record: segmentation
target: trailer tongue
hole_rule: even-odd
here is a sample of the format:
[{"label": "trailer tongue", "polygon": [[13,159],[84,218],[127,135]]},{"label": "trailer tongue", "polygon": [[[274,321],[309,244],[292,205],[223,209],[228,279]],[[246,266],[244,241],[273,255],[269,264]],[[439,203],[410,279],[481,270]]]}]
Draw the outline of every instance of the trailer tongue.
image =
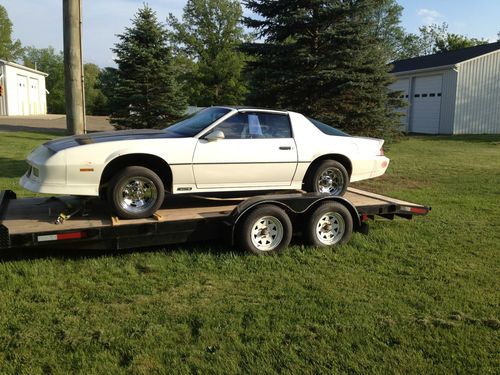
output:
[{"label": "trailer tongue", "polygon": [[350,188],[343,198],[322,194],[295,192],[283,194],[270,194],[248,198],[213,198],[193,196],[175,196],[167,198],[165,206],[150,218],[131,220],[118,220],[107,211],[105,203],[97,199],[78,203],[75,197],[41,198],[28,198],[16,199],[15,193],[9,190],[0,192],[0,249],[47,248],[96,249],[125,249],[206,240],[223,240],[257,254],[269,254],[281,251],[289,244],[292,233],[302,232],[309,243],[318,246],[328,246],[348,242],[352,231],[367,232],[367,220],[376,216],[392,219],[397,216],[409,219],[416,215],[425,215],[430,211],[428,207],[356,189]]}]

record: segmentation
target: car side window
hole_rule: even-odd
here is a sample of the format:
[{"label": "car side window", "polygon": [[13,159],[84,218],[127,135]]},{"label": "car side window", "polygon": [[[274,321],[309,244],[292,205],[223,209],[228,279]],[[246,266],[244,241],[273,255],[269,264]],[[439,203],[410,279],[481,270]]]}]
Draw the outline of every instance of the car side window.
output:
[{"label": "car side window", "polygon": [[242,139],[265,138],[292,138],[290,122],[287,115],[274,114],[255,112],[253,113],[248,112],[244,113],[239,113],[226,120],[213,129],[223,131],[226,139]]},{"label": "car side window", "polygon": [[248,127],[248,120],[247,115],[242,113],[238,113],[223,122],[215,127],[214,130],[219,130],[223,132],[226,139],[242,139],[242,134]]}]

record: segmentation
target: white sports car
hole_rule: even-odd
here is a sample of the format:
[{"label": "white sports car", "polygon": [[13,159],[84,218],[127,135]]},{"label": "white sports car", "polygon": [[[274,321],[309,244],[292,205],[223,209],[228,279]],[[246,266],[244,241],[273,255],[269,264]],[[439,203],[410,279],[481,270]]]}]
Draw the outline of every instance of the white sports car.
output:
[{"label": "white sports car", "polygon": [[30,167],[20,181],[23,187],[34,192],[91,196],[100,196],[108,200],[111,207],[118,216],[125,219],[151,216],[164,202],[165,192],[177,194],[214,192],[303,189],[310,192],[323,192],[343,196],[349,183],[382,175],[388,167],[389,159],[385,157],[382,148],[384,140],[349,136],[332,127],[294,112],[235,107],[209,107],[162,130],[134,130],[98,133],[60,138],[46,143],[33,151],[27,158]]}]

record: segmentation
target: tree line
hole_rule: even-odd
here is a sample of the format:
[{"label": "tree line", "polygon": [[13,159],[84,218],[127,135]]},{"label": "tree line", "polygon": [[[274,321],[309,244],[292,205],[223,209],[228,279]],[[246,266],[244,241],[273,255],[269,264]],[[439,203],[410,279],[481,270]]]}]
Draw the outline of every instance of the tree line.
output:
[{"label": "tree line", "polygon": [[[390,61],[483,44],[488,41],[450,33],[447,24],[422,26],[417,34],[407,33],[401,25],[402,7],[394,0],[247,0],[242,2],[253,14],[245,17],[240,2],[232,0],[187,0],[181,19],[170,14],[161,20],[153,9],[146,4],[136,12],[129,27],[120,35],[114,48],[116,67],[101,68],[94,64],[84,64],[87,114],[109,115],[117,128],[140,128],[163,127],[185,114],[187,106],[236,105],[242,104],[295,110],[356,134],[390,137],[398,131],[397,108],[405,104],[387,88],[393,79],[390,73]],[[47,73],[48,109],[50,113],[64,113],[64,81],[63,54],[53,48],[22,47],[20,40],[12,40],[12,24],[4,7],[0,5],[0,58],[19,62]]]}]

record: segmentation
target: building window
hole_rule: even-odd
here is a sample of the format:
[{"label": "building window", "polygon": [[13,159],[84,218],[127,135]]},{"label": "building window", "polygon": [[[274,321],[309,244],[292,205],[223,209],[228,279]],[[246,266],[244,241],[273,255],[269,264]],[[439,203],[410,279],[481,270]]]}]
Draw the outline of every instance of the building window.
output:
[{"label": "building window", "polygon": [[422,97],[427,97],[429,95],[425,94],[422,94]]},{"label": "building window", "polygon": [[437,95],[434,93],[429,94],[430,97],[434,97]]},{"label": "building window", "polygon": [[420,94],[415,94],[415,97],[418,98],[420,97]]},{"label": "building window", "polygon": [[437,96],[440,97],[442,96],[441,93],[438,93]]}]

